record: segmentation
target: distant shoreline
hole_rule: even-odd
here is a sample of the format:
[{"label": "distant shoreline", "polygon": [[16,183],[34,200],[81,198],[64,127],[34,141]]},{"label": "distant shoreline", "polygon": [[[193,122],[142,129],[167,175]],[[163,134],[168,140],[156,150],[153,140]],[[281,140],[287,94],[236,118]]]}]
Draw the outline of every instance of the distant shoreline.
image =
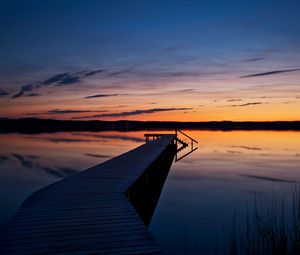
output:
[{"label": "distant shoreline", "polygon": [[128,121],[124,120],[118,121],[84,121],[62,120],[47,119],[27,118],[21,119],[0,119],[0,133],[9,133],[13,132],[24,133],[60,132],[63,131],[106,131],[110,130],[123,131],[146,130],[163,130],[179,128],[180,129],[215,130],[227,131],[240,130],[266,130],[289,131],[287,130],[296,131],[300,131],[300,121],[279,121],[261,122],[245,121],[241,122],[231,121],[220,121],[198,122],[187,122],[165,121]]}]

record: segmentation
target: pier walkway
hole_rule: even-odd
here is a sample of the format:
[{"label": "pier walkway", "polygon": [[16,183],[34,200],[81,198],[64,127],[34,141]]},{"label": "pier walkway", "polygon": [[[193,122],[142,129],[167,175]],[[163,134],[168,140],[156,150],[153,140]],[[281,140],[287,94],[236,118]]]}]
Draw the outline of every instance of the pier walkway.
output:
[{"label": "pier walkway", "polygon": [[50,185],[37,191],[28,197],[2,232],[0,238],[0,254],[70,254],[74,255],[91,254],[153,254],[160,253],[160,249],[155,243],[145,224],[129,200],[128,188],[142,175],[151,164],[164,153],[168,147],[176,139],[176,135],[165,134],[157,139],[142,145],[130,151],[84,171]]}]

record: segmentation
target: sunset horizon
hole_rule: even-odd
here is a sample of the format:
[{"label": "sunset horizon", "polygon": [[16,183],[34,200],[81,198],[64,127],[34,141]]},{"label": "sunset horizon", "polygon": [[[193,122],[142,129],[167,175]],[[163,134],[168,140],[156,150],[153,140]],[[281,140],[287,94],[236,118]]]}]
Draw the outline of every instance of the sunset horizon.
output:
[{"label": "sunset horizon", "polygon": [[235,4],[219,3],[216,9],[213,3],[192,1],[188,3],[176,2],[124,3],[116,4],[94,1],[87,5],[77,0],[70,5],[66,2],[51,1],[45,3],[14,1],[3,1],[2,6],[1,23],[11,25],[2,27],[2,33],[0,73],[0,117],[17,118],[36,117],[73,120],[119,120],[123,119],[145,121],[179,121],[292,121],[299,120],[300,98],[300,75],[299,38],[298,34],[300,23],[297,11],[298,3],[294,1],[288,2],[254,1]]}]

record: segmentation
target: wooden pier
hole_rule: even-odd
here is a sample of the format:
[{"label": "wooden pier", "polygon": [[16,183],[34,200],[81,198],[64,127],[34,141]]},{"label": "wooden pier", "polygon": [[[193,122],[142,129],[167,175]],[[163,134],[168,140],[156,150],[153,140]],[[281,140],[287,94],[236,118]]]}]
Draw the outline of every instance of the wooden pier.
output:
[{"label": "wooden pier", "polygon": [[96,166],[43,188],[37,191],[28,197],[2,232],[0,238],[0,254],[70,254],[74,255],[91,254],[156,254],[161,252],[159,247],[155,243],[142,218],[134,207],[134,203],[130,203],[131,198],[130,187],[136,183],[139,178],[144,175],[147,180],[147,169],[171,147],[174,148],[175,134],[163,134],[151,142],[148,138],[146,144]]}]

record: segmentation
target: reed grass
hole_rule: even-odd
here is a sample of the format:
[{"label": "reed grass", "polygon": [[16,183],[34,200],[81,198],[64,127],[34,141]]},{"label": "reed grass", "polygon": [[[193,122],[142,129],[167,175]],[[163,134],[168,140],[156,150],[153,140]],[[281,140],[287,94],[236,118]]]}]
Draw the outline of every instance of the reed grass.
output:
[{"label": "reed grass", "polygon": [[225,238],[225,242],[216,242],[214,254],[217,255],[221,254],[224,255],[300,255],[300,191],[299,186],[295,186],[292,187],[290,200],[285,200],[279,195],[274,195],[270,202],[266,203],[260,200],[255,196],[253,209],[247,211],[246,220],[244,226],[238,225],[235,223],[236,217],[230,231]]}]

